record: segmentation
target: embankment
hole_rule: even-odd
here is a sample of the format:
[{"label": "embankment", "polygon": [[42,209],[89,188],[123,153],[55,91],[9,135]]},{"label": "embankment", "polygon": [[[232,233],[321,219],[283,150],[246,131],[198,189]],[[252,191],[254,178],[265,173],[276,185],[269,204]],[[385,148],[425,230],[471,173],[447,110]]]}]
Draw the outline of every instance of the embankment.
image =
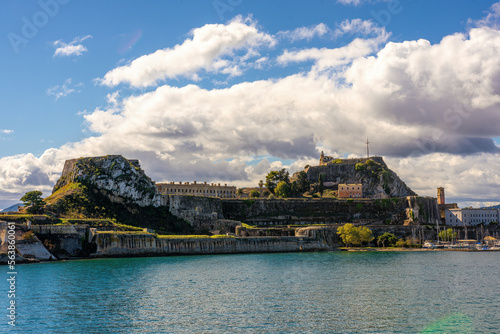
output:
[{"label": "embankment", "polygon": [[141,234],[142,235],[132,234],[99,233],[94,236],[94,241],[97,246],[96,252],[90,255],[93,257],[130,256],[186,255],[197,254],[220,254],[243,253],[279,252],[319,251],[332,249],[328,246],[320,241],[305,237],[273,237],[251,238],[204,238],[182,239],[170,239],[158,238],[153,235]]}]

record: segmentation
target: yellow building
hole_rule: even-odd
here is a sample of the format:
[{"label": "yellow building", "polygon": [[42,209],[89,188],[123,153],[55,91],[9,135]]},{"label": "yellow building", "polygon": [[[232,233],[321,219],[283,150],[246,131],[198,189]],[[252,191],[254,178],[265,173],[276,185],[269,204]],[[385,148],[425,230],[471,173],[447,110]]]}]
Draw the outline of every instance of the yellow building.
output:
[{"label": "yellow building", "polygon": [[189,182],[181,182],[157,183],[156,185],[160,193],[164,195],[195,195],[211,197],[228,198],[236,198],[236,186],[229,186],[226,184],[222,185],[219,183],[212,183],[208,184],[207,182],[202,183],[198,183],[195,181],[191,183]]},{"label": "yellow building", "polygon": [[363,188],[362,184],[339,184],[338,187],[338,198],[362,198],[363,196]]}]

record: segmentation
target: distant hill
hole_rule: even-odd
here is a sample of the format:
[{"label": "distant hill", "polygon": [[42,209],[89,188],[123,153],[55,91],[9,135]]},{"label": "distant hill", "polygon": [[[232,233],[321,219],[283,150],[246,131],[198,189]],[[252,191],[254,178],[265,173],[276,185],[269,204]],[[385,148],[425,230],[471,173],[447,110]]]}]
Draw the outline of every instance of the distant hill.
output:
[{"label": "distant hill", "polygon": [[16,204],[15,204],[2,210],[0,210],[0,212],[18,211],[16,210],[18,210],[18,206],[23,206],[23,203],[18,203]]},{"label": "distant hill", "polygon": [[485,209],[500,209],[500,205],[495,205],[497,206],[485,207]]}]

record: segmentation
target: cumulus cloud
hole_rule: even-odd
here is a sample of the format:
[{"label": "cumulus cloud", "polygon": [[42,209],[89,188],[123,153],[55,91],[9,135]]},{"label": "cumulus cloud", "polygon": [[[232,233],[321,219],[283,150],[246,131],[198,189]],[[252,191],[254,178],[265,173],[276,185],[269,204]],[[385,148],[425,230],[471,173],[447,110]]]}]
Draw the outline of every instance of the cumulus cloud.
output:
[{"label": "cumulus cloud", "polygon": [[323,22],[314,26],[308,27],[302,27],[289,31],[282,31],[277,33],[277,36],[281,38],[285,38],[289,39],[293,42],[299,40],[310,40],[316,37],[320,37],[332,31]]},{"label": "cumulus cloud", "polygon": [[79,56],[88,51],[86,47],[82,44],[78,44],[87,39],[92,38],[92,35],[87,35],[83,37],[77,37],[69,43],[66,43],[60,40],[53,42],[53,44],[56,48],[55,52],[53,56]]},{"label": "cumulus cloud", "polygon": [[444,187],[447,203],[451,197],[462,207],[471,205],[478,206],[494,205],[494,203],[486,203],[499,199],[500,176],[495,168],[491,167],[500,165],[500,154],[481,153],[468,156],[443,153],[432,153],[421,157],[395,158],[386,158],[386,162],[397,171],[406,183],[411,185],[413,190],[420,194],[436,196],[436,187]]},{"label": "cumulus cloud", "polygon": [[5,134],[12,134],[14,131],[15,130],[7,129],[0,129],[0,133]]},{"label": "cumulus cloud", "polygon": [[227,24],[208,24],[191,32],[192,38],[186,40],[181,44],[172,48],[168,48],[137,58],[127,65],[116,68],[110,71],[100,80],[101,84],[108,86],[115,86],[121,83],[126,83],[135,87],[145,87],[155,85],[159,82],[169,78],[173,78],[181,76],[191,76],[200,70],[215,71],[232,75],[239,75],[239,69],[230,66],[228,61],[221,61],[221,57],[232,54],[236,51],[245,49],[250,51],[261,46],[271,46],[275,45],[275,39],[270,35],[259,31],[255,23],[249,18],[238,17]]},{"label": "cumulus cloud", "polygon": [[[140,159],[147,173],[156,181],[175,181],[194,180],[233,183],[239,185],[255,185],[270,169],[287,168],[293,173],[308,164],[316,164],[320,151],[341,157],[347,154],[362,155],[365,150],[364,140],[368,137],[372,143],[369,150],[374,154],[386,156],[389,164],[419,195],[435,195],[435,187],[445,186],[449,197],[482,201],[500,196],[500,183],[491,166],[497,166],[500,161],[499,149],[491,139],[500,136],[500,89],[495,85],[500,75],[500,31],[486,27],[471,29],[468,34],[456,34],[444,37],[437,45],[424,40],[385,43],[386,35],[378,32],[368,38],[357,38],[348,45],[334,49],[307,49],[283,52],[278,59],[282,65],[308,60],[311,69],[280,78],[238,83],[223,89],[207,89],[194,84],[177,87],[163,85],[149,92],[131,96],[120,96],[118,91],[107,96],[108,104],[84,115],[88,129],[94,132],[94,136],[47,151],[40,157],[25,155],[0,159],[0,190],[5,193],[18,193],[30,188],[44,186],[47,190],[55,182],[65,159],[94,155],[117,154]],[[251,36],[264,36],[253,23],[242,27],[240,21],[234,21],[224,26],[240,31],[251,31]],[[196,31],[192,37],[167,53],[192,43],[200,37]],[[210,67],[220,61],[231,60],[213,56],[210,60]],[[226,36],[235,36],[217,25],[214,29]],[[159,80],[158,73],[149,76],[138,70],[152,82]],[[488,184],[481,192],[477,184]],[[237,38],[244,45],[249,39]],[[221,63],[219,68],[228,68],[227,63]],[[161,78],[170,74],[162,71]]]},{"label": "cumulus cloud", "polygon": [[84,83],[79,83],[75,85],[72,85],[72,80],[73,79],[69,78],[61,85],[56,85],[51,87],[47,89],[47,95],[51,95],[54,96],[56,101],[60,98],[68,95],[75,92],[81,92],[76,88],[82,87]]}]

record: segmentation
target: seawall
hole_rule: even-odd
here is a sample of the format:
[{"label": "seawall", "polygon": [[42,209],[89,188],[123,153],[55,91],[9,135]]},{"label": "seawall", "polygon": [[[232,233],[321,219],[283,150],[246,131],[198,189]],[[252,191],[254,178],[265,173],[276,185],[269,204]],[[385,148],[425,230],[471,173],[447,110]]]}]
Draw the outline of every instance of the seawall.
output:
[{"label": "seawall", "polygon": [[148,235],[103,233],[99,233],[94,236],[94,241],[97,246],[96,252],[90,255],[93,257],[130,256],[186,255],[205,254],[259,253],[264,252],[285,252],[318,251],[331,250],[329,246],[320,241],[305,237],[273,237],[251,238],[207,238],[185,239],[166,239],[158,238],[153,235]]}]

